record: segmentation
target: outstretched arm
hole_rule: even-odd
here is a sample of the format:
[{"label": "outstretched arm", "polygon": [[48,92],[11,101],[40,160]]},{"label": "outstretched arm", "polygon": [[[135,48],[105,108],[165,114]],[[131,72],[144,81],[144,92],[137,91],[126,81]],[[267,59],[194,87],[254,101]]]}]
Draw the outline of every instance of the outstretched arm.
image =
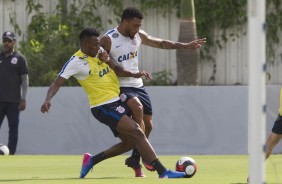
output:
[{"label": "outstretched arm", "polygon": [[206,38],[197,39],[191,42],[187,43],[176,42],[168,40],[165,40],[148,35],[145,31],[141,30],[140,29],[139,34],[142,40],[142,44],[152,47],[156,48],[165,49],[196,49],[206,42]]},{"label": "outstretched arm", "polygon": [[54,95],[55,95],[66,79],[60,76],[59,75],[51,85],[48,90],[45,101],[44,102],[41,107],[41,112],[43,113],[48,112],[51,106],[51,100]]}]

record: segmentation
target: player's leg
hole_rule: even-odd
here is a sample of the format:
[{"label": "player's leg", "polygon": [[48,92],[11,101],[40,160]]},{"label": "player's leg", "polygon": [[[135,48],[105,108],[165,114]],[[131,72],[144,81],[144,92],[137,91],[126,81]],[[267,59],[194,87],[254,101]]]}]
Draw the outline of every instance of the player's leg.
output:
[{"label": "player's leg", "polygon": [[18,138],[19,121],[19,117],[20,111],[18,107],[18,103],[9,103],[8,108],[7,106],[7,111],[6,115],[7,117],[9,130],[8,147],[10,151],[10,154],[13,155],[15,154],[17,146]]},{"label": "player's leg", "polygon": [[[152,107],[150,98],[146,91],[144,87],[139,87],[141,88],[121,88],[122,94],[123,94],[128,98],[126,99],[130,99],[130,97],[138,97],[138,101],[140,101],[143,107],[143,113],[144,111],[143,119],[145,126],[145,134],[147,138],[149,137],[150,133],[152,130],[153,125],[152,120]],[[138,152],[137,149],[133,149],[132,155],[125,160],[125,164],[129,167],[133,168],[133,169],[140,165],[139,163],[140,161],[140,157]],[[154,168],[151,164],[150,166],[150,162],[146,161],[143,158],[142,160],[144,165],[146,169],[150,171],[154,171]]]},{"label": "player's leg", "polygon": [[[135,145],[131,138],[124,135],[118,134],[118,136],[122,141],[121,143],[117,144],[111,148],[105,151],[105,154],[111,157],[127,152],[133,149],[136,150],[139,156],[140,157],[140,155],[136,148],[135,149]],[[132,159],[126,159],[126,165],[130,166],[134,171],[135,173],[135,177],[145,177],[145,175],[142,171],[140,163],[140,158],[138,160]],[[129,158],[131,158],[130,156]]]},{"label": "player's leg", "polygon": [[[161,164],[156,155],[151,145],[140,127],[134,120],[130,118],[126,115],[127,111],[127,107],[125,105],[118,102],[113,103],[104,105],[90,109],[95,118],[101,122],[107,125],[113,130],[117,131],[120,137],[129,137],[125,140],[130,140],[134,143],[133,146],[137,148],[144,159],[148,160],[154,167],[158,172],[159,176],[162,178],[164,177],[169,178],[175,178],[184,177],[186,173],[179,172],[175,172],[168,170]],[[84,154],[83,164],[82,165],[80,177],[84,178],[91,168],[93,167],[94,157],[89,154]],[[130,149],[132,146],[131,142],[127,142],[125,148]],[[102,153],[98,156],[102,157],[99,159],[103,160],[103,156],[105,159],[105,153]],[[113,149],[116,153],[117,153],[117,149]]]},{"label": "player's leg", "polygon": [[[144,121],[146,129],[144,130],[146,130],[145,133],[147,138],[149,137],[150,133],[152,130],[153,126],[152,119],[152,115],[148,115],[144,114]],[[146,159],[142,159],[142,162],[146,169],[150,171],[155,171],[154,167],[150,164],[151,163],[145,160]]]},{"label": "player's leg", "polygon": [[134,148],[135,145],[133,141],[128,137],[124,135],[118,134],[118,136],[121,140],[121,142],[114,145],[108,149],[94,156],[93,162],[93,166],[106,159],[120,155],[129,151]]},{"label": "player's leg", "polygon": [[[124,134],[123,136],[116,131],[116,127],[122,116],[128,113],[129,111],[128,107],[124,104],[122,104],[119,102],[115,102],[113,103],[104,105],[90,109],[94,117],[102,123],[107,125],[111,129],[113,133],[116,137],[118,136],[121,140],[121,142],[102,152],[98,154],[93,156],[89,153],[85,153],[83,157],[83,161],[80,176],[80,178],[84,178],[92,167],[102,161],[108,158],[116,156],[126,152],[134,148],[136,146],[133,143],[132,139],[127,138]],[[144,176],[144,174],[143,173],[139,171],[140,177]]]},{"label": "player's leg", "polygon": [[157,157],[157,156],[153,148],[148,140],[145,135],[145,134],[137,123],[132,119],[125,115],[124,115],[117,125],[116,129],[119,134],[127,136],[134,142],[135,146],[138,150],[142,158],[143,159],[147,161],[152,164],[154,168],[158,173],[160,178],[177,178],[184,177],[186,173],[182,172],[176,172],[169,170],[165,168]]},{"label": "player's leg", "polygon": [[[145,134],[147,138],[148,138],[151,132],[153,127],[152,116],[153,112],[152,111],[152,107],[150,98],[146,91],[144,87],[140,87],[142,88],[137,88],[135,92],[138,94],[138,98],[141,102],[143,106],[144,113],[143,118],[145,126]],[[153,166],[149,162],[144,159],[142,159],[143,164],[147,170],[152,171],[154,171],[155,170]]]},{"label": "player's leg", "polygon": [[144,114],[143,117],[144,122],[145,126],[145,133],[147,138],[148,138],[153,128],[152,115],[150,115]]},{"label": "player's leg", "polygon": [[279,142],[282,137],[282,135],[281,134],[277,134],[272,132],[272,134],[271,132],[266,142],[266,160],[271,154],[273,149]]},{"label": "player's leg", "polygon": [[141,88],[135,88],[134,91],[136,95],[142,104],[143,108],[143,119],[145,126],[145,133],[148,139],[150,132],[151,132],[153,127],[152,118],[152,107],[150,98],[146,91],[144,87],[139,87]]},{"label": "player's leg", "polygon": [[124,135],[130,137],[133,141],[140,154],[145,159],[149,161],[152,161],[157,158],[156,157],[155,153],[147,139],[144,133],[138,124],[132,119],[127,116],[123,116],[117,126],[117,132],[118,132],[122,135]]},{"label": "player's leg", "polygon": [[[127,106],[131,109],[132,113],[132,117],[139,125],[144,132],[145,132],[145,127],[143,119],[143,107],[139,99],[135,96],[134,96],[127,101]],[[143,172],[142,171],[140,163],[140,155],[137,149],[135,148],[134,147],[131,156],[126,159],[125,161],[125,165],[126,165],[134,170],[136,178],[137,177],[143,177],[145,176]]]},{"label": "player's leg", "polygon": [[[108,149],[99,153],[100,154],[92,155],[89,153],[85,153],[83,156],[82,170],[81,171],[80,178],[84,178],[86,176],[90,169],[91,169],[97,164],[101,162],[106,159],[117,156],[124,153],[129,151],[134,148],[135,145],[134,144],[130,139],[122,138],[119,136],[120,137],[122,141],[120,143],[116,144]],[[140,175],[145,175],[142,173],[140,173]],[[143,171],[138,171],[141,172]]]},{"label": "player's leg", "polygon": [[127,104],[127,105],[130,109],[132,113],[132,117],[139,125],[144,132],[145,132],[145,127],[143,119],[143,106],[139,99],[135,96],[133,97],[132,97],[128,100],[126,104]]},{"label": "player's leg", "polygon": [[272,133],[269,136],[266,142],[266,160],[269,157],[273,149],[278,143],[282,137],[282,116],[278,115],[277,119],[275,121],[272,129]]},{"label": "player's leg", "polygon": [[[273,126],[272,131],[269,135],[266,142],[265,149],[266,147],[265,153],[266,151],[265,159],[267,159],[271,154],[273,149],[279,142],[282,137],[282,118],[279,114],[277,118],[275,121]],[[248,176],[247,181],[249,184],[249,178]]]},{"label": "player's leg", "polygon": [[[128,106],[132,113],[132,118],[139,124],[143,131],[145,131],[145,127],[143,119],[143,106],[139,99],[137,98],[138,94],[134,92],[136,88],[128,87],[122,87],[120,88],[121,92],[120,97],[123,103],[126,103],[127,107]],[[126,158],[125,162],[125,166],[126,165],[134,170],[136,178],[137,177],[143,177],[145,176],[142,171],[140,163],[140,155],[137,149],[135,148],[134,148],[130,157]]]}]

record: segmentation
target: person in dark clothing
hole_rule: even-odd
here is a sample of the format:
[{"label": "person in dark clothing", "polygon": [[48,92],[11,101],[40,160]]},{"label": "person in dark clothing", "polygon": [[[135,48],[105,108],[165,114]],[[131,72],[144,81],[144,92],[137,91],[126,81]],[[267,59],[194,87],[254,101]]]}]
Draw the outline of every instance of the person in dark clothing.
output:
[{"label": "person in dark clothing", "polygon": [[20,112],[26,109],[26,97],[28,85],[28,70],[26,61],[23,56],[14,50],[14,46],[16,42],[16,38],[14,33],[10,31],[6,31],[2,36],[3,50],[0,54],[0,128],[6,115],[7,116],[9,131],[8,146],[11,155],[15,155],[18,141],[19,118]]}]

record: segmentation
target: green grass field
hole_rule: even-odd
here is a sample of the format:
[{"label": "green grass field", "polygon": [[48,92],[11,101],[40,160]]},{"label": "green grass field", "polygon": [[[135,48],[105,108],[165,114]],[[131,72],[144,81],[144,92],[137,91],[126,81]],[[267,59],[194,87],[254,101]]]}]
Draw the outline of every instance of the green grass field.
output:
[{"label": "green grass field", "polygon": [[[248,167],[248,159],[247,155],[233,156],[218,155],[214,156],[200,156],[192,155],[191,157],[195,159],[198,165],[198,171],[193,178],[171,179],[158,179],[156,172],[151,172],[144,170],[147,178],[137,178],[133,177],[133,171],[125,166],[124,163],[126,156],[124,155],[109,159],[95,166],[93,171],[88,174],[85,179],[78,179],[81,165],[82,156],[38,155],[18,155],[14,156],[0,156],[0,184],[11,184],[15,183],[24,184],[105,184],[153,184],[157,183],[164,184],[185,184],[189,183],[194,184],[242,184],[246,182]],[[282,167],[282,156],[274,155],[267,161],[266,180],[268,184],[275,184],[282,183],[282,175],[281,171]],[[159,157],[164,165],[169,168],[174,169],[176,160],[181,156],[161,156]]]}]

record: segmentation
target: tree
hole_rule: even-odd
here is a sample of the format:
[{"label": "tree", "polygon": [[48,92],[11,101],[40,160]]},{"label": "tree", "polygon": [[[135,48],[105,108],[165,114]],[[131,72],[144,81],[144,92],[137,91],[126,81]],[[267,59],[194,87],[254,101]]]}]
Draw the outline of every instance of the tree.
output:
[{"label": "tree", "polygon": [[[199,55],[199,51],[198,49],[196,50],[177,50],[177,85],[197,85],[199,84],[198,73]],[[179,37],[178,41],[181,42],[189,42],[197,38],[196,25],[194,6],[194,0],[181,0],[180,11],[180,24]]]},{"label": "tree", "polygon": [[[20,47],[19,49],[27,59],[29,67],[30,85],[33,86],[46,86],[50,85],[64,64],[79,47],[78,33],[86,26],[93,26],[102,31],[101,16],[93,14],[98,7],[94,0],[85,5],[77,6],[75,0],[59,0],[55,10],[52,14],[41,12],[42,5],[33,0],[28,0],[26,8],[30,15],[32,15],[32,19],[28,27],[26,38],[20,42]],[[66,85],[71,86],[79,84],[72,78],[64,83]],[[20,34],[21,32],[16,23],[14,23],[15,30]]]}]

